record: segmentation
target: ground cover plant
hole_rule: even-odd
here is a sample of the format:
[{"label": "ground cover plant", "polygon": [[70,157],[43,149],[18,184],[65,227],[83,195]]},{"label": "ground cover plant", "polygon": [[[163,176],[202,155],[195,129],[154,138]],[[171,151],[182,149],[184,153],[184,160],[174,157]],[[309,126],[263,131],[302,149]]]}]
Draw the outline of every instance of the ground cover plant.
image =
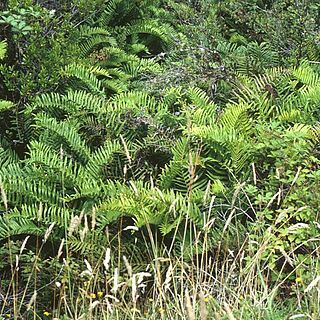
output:
[{"label": "ground cover plant", "polygon": [[7,0],[0,5],[0,319],[318,319],[320,315],[319,217],[320,199],[319,141],[320,137],[320,4],[310,0],[243,1],[113,0],[63,1]]}]

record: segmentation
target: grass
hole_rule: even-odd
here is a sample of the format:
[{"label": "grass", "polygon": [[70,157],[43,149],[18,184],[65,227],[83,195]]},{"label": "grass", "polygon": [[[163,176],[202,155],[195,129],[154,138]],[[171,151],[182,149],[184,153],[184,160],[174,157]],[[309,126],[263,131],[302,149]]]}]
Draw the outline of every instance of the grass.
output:
[{"label": "grass", "polygon": [[[143,261],[137,263],[136,256],[123,256],[122,232],[119,232],[116,239],[117,247],[109,248],[97,259],[94,254],[86,259],[79,261],[67,245],[73,235],[84,231],[77,229],[85,217],[74,217],[57,253],[49,262],[51,278],[46,275],[48,271],[41,257],[55,225],[51,223],[41,242],[39,238],[36,244],[37,249],[28,266],[21,261],[31,240],[28,236],[22,241],[19,250],[11,249],[12,243],[8,240],[10,276],[7,286],[1,286],[0,305],[0,313],[4,319],[165,319],[229,319],[320,319],[320,280],[317,272],[320,263],[315,259],[309,273],[313,278],[305,279],[298,275],[300,268],[304,261],[287,273],[282,266],[275,279],[271,277],[271,272],[264,254],[269,243],[277,233],[277,227],[271,228],[263,236],[255,234],[240,234],[242,230],[228,220],[223,230],[222,242],[210,250],[208,238],[214,221],[208,219],[202,230],[196,230],[192,233],[186,232],[194,227],[186,222],[184,235],[179,255],[172,245],[177,239],[173,238],[171,246],[158,239],[149,226],[144,230],[139,230],[135,227],[127,227],[131,232],[133,238],[141,233],[147,250]],[[231,250],[227,245],[231,241],[237,244],[236,250]],[[21,284],[21,273],[28,274]],[[252,244],[254,238],[261,239]],[[236,233],[229,233],[231,227]],[[6,287],[6,292],[1,291]]]}]

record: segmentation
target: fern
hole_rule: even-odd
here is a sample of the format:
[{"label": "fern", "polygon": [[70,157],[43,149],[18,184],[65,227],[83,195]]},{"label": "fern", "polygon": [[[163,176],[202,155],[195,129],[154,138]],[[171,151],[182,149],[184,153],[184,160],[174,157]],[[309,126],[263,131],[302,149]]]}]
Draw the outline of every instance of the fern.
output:
[{"label": "fern", "polygon": [[[86,144],[81,137],[79,133],[79,129],[76,123],[64,122],[57,122],[57,120],[49,117],[44,114],[42,115],[37,115],[35,119],[36,123],[36,127],[41,130],[46,130],[46,134],[42,136],[47,139],[49,139],[49,136],[53,135],[53,139],[56,137],[62,138],[63,143],[60,143],[60,147],[65,147],[67,152],[69,150],[72,154],[73,153],[83,161],[87,161],[90,151]],[[52,140],[56,148],[59,147],[59,143]]]},{"label": "fern", "polygon": [[151,35],[161,40],[164,44],[165,45],[169,46],[174,44],[174,42],[171,35],[175,33],[174,32],[171,26],[157,23],[157,21],[149,20],[143,20],[145,21],[141,21],[137,24],[130,25],[123,28],[123,31],[126,36],[137,34],[146,34]]},{"label": "fern", "polygon": [[5,56],[7,48],[7,43],[4,41],[0,41],[0,60],[2,60]]},{"label": "fern", "polygon": [[19,217],[12,217],[5,215],[7,216],[0,216],[0,239],[4,239],[15,236],[20,235],[26,234],[33,235],[38,235],[38,236],[42,235],[45,231],[45,229],[37,226],[28,219],[23,218]]},{"label": "fern", "polygon": [[143,76],[144,74],[149,73],[155,74],[159,73],[163,70],[162,69],[160,65],[154,61],[149,59],[138,59],[135,61],[130,61],[124,65],[123,70],[132,77],[134,77]]},{"label": "fern", "polygon": [[107,30],[103,28],[99,27],[94,27],[82,25],[79,30],[79,37],[81,42],[79,46],[80,48],[80,53],[81,57],[86,57],[95,50],[101,49],[105,46],[116,46],[117,42],[115,38],[113,38]]},{"label": "fern", "polygon": [[[0,100],[0,113],[4,111],[7,111],[13,108],[14,104],[12,102],[3,100]],[[4,41],[0,41],[0,60],[4,59],[5,55],[6,55],[7,47],[7,43]]]},{"label": "fern", "polygon": [[118,7],[123,1],[124,0],[110,0],[105,6],[103,13],[100,16],[97,22],[98,25],[101,25],[105,27],[109,27],[110,25],[110,23],[114,16]]},{"label": "fern", "polygon": [[70,78],[76,78],[86,85],[88,89],[97,94],[102,95],[103,95],[104,91],[103,90],[103,86],[102,82],[98,79],[98,76],[109,77],[110,77],[109,73],[105,70],[99,67],[88,67],[84,65],[72,64],[70,65],[69,65],[63,70],[62,75],[67,77]]},{"label": "fern", "polygon": [[101,170],[103,166],[109,163],[114,153],[120,151],[122,148],[119,143],[115,142],[109,142],[91,154],[90,158],[86,166],[86,171],[91,175],[93,179],[98,179],[101,175]]}]

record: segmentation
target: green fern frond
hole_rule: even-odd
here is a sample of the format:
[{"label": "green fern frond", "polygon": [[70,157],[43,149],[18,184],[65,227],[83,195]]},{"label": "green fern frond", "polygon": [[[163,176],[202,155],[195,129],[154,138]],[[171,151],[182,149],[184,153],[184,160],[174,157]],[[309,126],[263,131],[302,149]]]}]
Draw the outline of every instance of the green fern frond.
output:
[{"label": "green fern frond", "polygon": [[119,79],[114,79],[110,80],[104,80],[102,81],[103,85],[105,88],[113,93],[119,94],[127,91],[128,90],[128,86],[123,80]]},{"label": "green fern frond", "polygon": [[60,117],[62,113],[66,113],[75,117],[82,115],[86,113],[91,113],[96,115],[100,115],[105,112],[104,107],[107,100],[99,95],[90,93],[85,91],[79,90],[68,90],[66,94],[63,95],[55,92],[43,94],[37,97],[32,107],[35,110],[40,110],[45,112],[56,117]]},{"label": "green fern frond", "polygon": [[124,92],[120,94],[113,97],[109,100],[109,104],[112,110],[119,110],[117,111],[126,110],[130,110],[130,109],[142,111],[146,111],[152,114],[156,113],[157,108],[160,104],[155,98],[151,96],[147,93],[139,91]]},{"label": "green fern frond", "polygon": [[0,240],[20,235],[24,235],[26,234],[40,236],[44,234],[45,230],[45,228],[36,226],[36,224],[29,220],[18,216],[11,217],[11,216],[6,215],[4,216],[0,216]]},{"label": "green fern frond", "polygon": [[287,129],[285,133],[287,136],[291,136],[296,138],[300,138],[311,141],[309,142],[311,143],[316,143],[319,139],[319,137],[317,133],[317,129],[313,126],[305,124],[299,123],[300,124],[296,123],[298,124],[294,124],[291,128]]},{"label": "green fern frond", "polygon": [[7,48],[7,43],[4,41],[0,41],[0,60],[2,60],[5,56]]},{"label": "green fern frond", "polygon": [[72,236],[68,237],[67,243],[70,249],[71,250],[76,253],[86,256],[90,255],[93,252],[98,255],[102,254],[105,250],[107,245],[108,245],[108,239],[105,235],[105,234],[100,231],[95,231],[91,230],[90,232],[86,234],[84,238],[82,239],[78,236]]},{"label": "green fern frond", "polygon": [[157,21],[151,20],[145,20],[143,21],[139,21],[139,23],[137,24],[126,26],[124,30],[123,31],[126,36],[137,34],[146,34],[151,35],[158,38],[166,45],[172,45],[173,43],[172,35],[175,33],[172,27],[168,25],[163,24],[159,24]]},{"label": "green fern frond", "polygon": [[106,100],[102,97],[84,91],[72,90],[68,90],[67,94],[65,96],[65,100],[75,106],[76,110],[76,114],[81,114],[84,110],[90,113],[92,113],[98,115],[102,113],[104,113],[104,106],[106,102]]},{"label": "green fern frond", "polygon": [[215,104],[211,101],[210,100],[206,92],[199,88],[197,88],[191,87],[193,88],[189,88],[186,94],[187,96],[190,100],[192,104],[200,108],[212,109],[215,110],[216,108]]},{"label": "green fern frond", "polygon": [[104,11],[103,12],[100,16],[97,22],[98,25],[103,25],[101,26],[109,27],[111,21],[115,15],[116,12],[119,5],[124,0],[109,0],[105,5]]},{"label": "green fern frond", "polygon": [[207,126],[195,126],[192,128],[190,133],[194,136],[199,138],[200,139],[205,139],[209,141],[215,141],[221,143],[230,143],[237,140],[238,136],[237,134],[237,130],[233,127],[229,128],[224,127],[216,124],[217,125]]},{"label": "green fern frond", "polygon": [[317,39],[311,39],[309,40],[308,40],[306,45],[306,49],[308,56],[309,60],[315,62],[320,60],[320,48],[319,43]]},{"label": "green fern frond", "polygon": [[140,60],[133,61],[133,60],[129,62],[124,65],[123,70],[128,74],[133,77],[137,77],[147,73],[151,73],[156,74],[161,72],[162,70],[161,66],[156,62],[152,60],[148,59],[138,59]]},{"label": "green fern frond", "polygon": [[303,115],[301,111],[297,109],[290,108],[289,110],[280,110],[279,114],[277,117],[278,120],[282,122],[292,122],[292,123],[303,120]]},{"label": "green fern frond", "polygon": [[12,109],[14,105],[12,102],[3,100],[0,100],[0,112],[6,111]]},{"label": "green fern frond", "polygon": [[63,139],[59,145],[65,148],[65,153],[69,148],[71,153],[78,155],[84,162],[88,159],[90,155],[90,150],[87,146],[85,142],[79,133],[79,126],[74,122],[73,124],[71,121],[67,122],[59,122],[55,119],[50,117],[45,114],[40,114],[35,117],[36,124],[35,126],[40,130],[46,130],[49,134],[42,137],[49,138],[50,135],[54,135],[59,137]]},{"label": "green fern frond", "polygon": [[99,76],[110,78],[111,78],[110,75],[107,70],[104,69],[99,67],[89,67],[85,65],[76,64],[72,64],[67,66],[66,66],[62,73],[62,75],[68,78],[76,78],[80,80],[93,92],[97,94],[103,95],[103,85],[101,81],[98,77]]},{"label": "green fern frond", "polygon": [[54,149],[49,145],[45,142],[37,141],[31,141],[29,147],[29,157],[27,161],[27,165],[31,167],[34,175],[38,175],[40,177],[45,175],[49,181],[55,182],[59,185],[62,178],[60,173],[58,176],[57,172],[63,171],[64,179],[66,185],[68,185],[69,180],[73,181],[79,172],[79,165],[72,159],[65,157],[58,151]]},{"label": "green fern frond", "polygon": [[22,181],[21,177],[24,176],[20,172],[20,179],[18,180],[12,177],[4,176],[3,179],[4,189],[6,190],[8,201],[17,205],[21,205],[25,203],[39,202],[51,204],[62,205],[62,194],[56,189],[56,185],[44,179],[39,181],[33,181],[25,177]]},{"label": "green fern frond", "polygon": [[98,50],[106,46],[116,46],[116,44],[117,44],[115,39],[109,36],[107,36],[95,35],[86,40],[83,40],[79,46],[80,48],[80,56],[82,57],[86,57],[92,52],[96,50]]},{"label": "green fern frond", "polygon": [[87,25],[81,25],[78,30],[80,38],[89,38],[92,36],[96,35],[100,35],[109,36],[110,34],[110,33],[107,29],[99,27],[94,27]]},{"label": "green fern frond", "polygon": [[320,81],[320,77],[319,74],[316,73],[307,62],[303,62],[299,67],[293,69],[292,72],[293,76],[295,77],[304,84],[310,86],[314,86],[319,85]]},{"label": "green fern frond", "polygon": [[240,56],[237,61],[237,65],[236,67],[237,71],[241,74],[245,74],[249,75],[252,74],[263,73],[265,69],[270,68],[278,64],[278,54],[274,51],[272,49],[268,43],[263,42],[259,44],[256,42],[250,42],[245,48],[245,54]]},{"label": "green fern frond", "polygon": [[127,63],[131,61],[137,61],[138,57],[135,55],[127,53],[125,50],[118,47],[106,47],[101,50],[101,51],[104,56],[105,56],[105,60],[101,62],[101,65],[105,66],[107,68],[112,68],[121,66],[123,64]]},{"label": "green fern frond", "polygon": [[243,104],[233,105],[229,104],[224,111],[219,120],[219,124],[224,128],[228,130],[229,129],[233,129],[237,131],[242,134],[250,134],[252,131],[252,120],[248,115],[248,110],[250,110],[250,106]]},{"label": "green fern frond", "polygon": [[92,51],[103,48],[105,46],[116,46],[117,42],[115,38],[111,37],[109,32],[105,29],[100,27],[93,27],[84,25],[79,28],[80,46],[79,44],[80,49],[80,53],[81,57],[85,57],[89,55]]},{"label": "green fern frond", "polygon": [[0,166],[6,167],[7,165],[11,163],[15,163],[18,161],[18,157],[16,153],[11,149],[7,147],[5,148],[3,148],[0,144]]},{"label": "green fern frond", "polygon": [[55,223],[61,227],[69,227],[70,222],[72,215],[72,211],[62,206],[58,206],[54,204],[49,204],[39,202],[41,203],[34,203],[26,205],[26,204],[22,205],[20,210],[14,209],[22,217],[26,218],[30,221],[39,222],[43,225],[44,224],[48,224]]},{"label": "green fern frond", "polygon": [[93,153],[91,154],[88,162],[86,166],[86,169],[93,179],[99,179],[101,176],[101,172],[102,168],[108,164],[112,158],[113,154],[118,151],[122,148],[120,144],[117,142],[108,142]]}]

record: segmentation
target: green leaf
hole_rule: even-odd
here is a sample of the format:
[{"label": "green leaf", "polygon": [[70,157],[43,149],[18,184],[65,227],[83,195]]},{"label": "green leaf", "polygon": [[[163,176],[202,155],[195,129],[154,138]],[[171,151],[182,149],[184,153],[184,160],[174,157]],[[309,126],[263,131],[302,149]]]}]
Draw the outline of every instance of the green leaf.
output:
[{"label": "green leaf", "polygon": [[0,112],[6,111],[12,108],[15,105],[12,102],[3,100],[0,100]]}]

